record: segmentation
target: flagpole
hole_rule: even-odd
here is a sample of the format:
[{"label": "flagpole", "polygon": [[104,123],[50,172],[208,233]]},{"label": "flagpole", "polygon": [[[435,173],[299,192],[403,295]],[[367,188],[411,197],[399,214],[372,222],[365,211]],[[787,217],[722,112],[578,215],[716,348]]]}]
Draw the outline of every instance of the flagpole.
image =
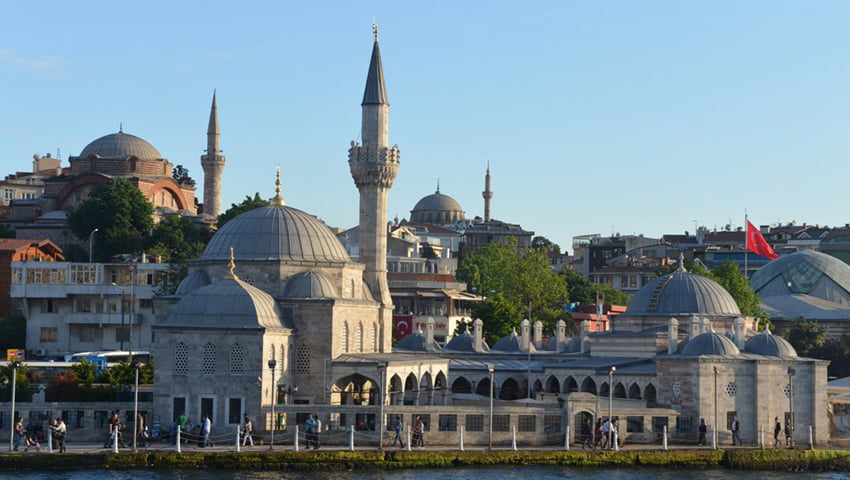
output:
[{"label": "flagpole", "polygon": [[748,214],[745,208],[745,220],[744,224],[745,238],[745,254],[744,271],[745,279],[748,279],[748,262],[749,240],[749,229]]}]

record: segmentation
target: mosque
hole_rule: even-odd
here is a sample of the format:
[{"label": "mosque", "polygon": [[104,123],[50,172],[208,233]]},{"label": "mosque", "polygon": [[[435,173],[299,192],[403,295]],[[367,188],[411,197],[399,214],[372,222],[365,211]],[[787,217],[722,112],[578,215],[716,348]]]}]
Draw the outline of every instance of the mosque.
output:
[{"label": "mosque", "polygon": [[[796,440],[826,443],[829,433],[825,386],[827,362],[799,357],[788,342],[768,331],[758,332],[756,319],[743,316],[729,293],[710,279],[680,269],[647,284],[606,332],[592,332],[586,321],[579,336],[568,338],[562,321],[547,338],[540,322],[524,320],[520,330],[488,346],[482,337],[482,320],[475,320],[472,329],[442,345],[434,341],[433,320],[392,347],[392,301],[387,282],[387,196],[400,167],[398,147],[389,143],[389,104],[376,29],[362,104],[361,143],[350,143],[348,165],[360,194],[359,261],[353,262],[337,237],[316,217],[288,205],[281,194],[279,177],[273,206],[257,208],[232,219],[216,233],[200,258],[189,261],[189,273],[173,296],[157,298],[152,352],[156,360],[153,412],[166,424],[183,414],[195,419],[209,415],[216,431],[234,430],[245,413],[250,413],[258,430],[274,429],[289,436],[308,414],[318,414],[327,436],[355,425],[367,432],[385,432],[389,420],[399,418],[408,426],[416,415],[425,420],[429,444],[456,444],[460,430],[470,443],[505,442],[512,435],[526,444],[562,444],[568,431],[574,440],[583,422],[610,414],[621,419],[621,435],[628,441],[655,441],[665,428],[674,440],[695,442],[701,418],[718,433],[718,441],[729,442],[732,418],[740,419],[743,441],[755,445],[762,429],[770,431],[775,417],[792,419]],[[442,201],[413,208],[427,222],[435,214],[464,215],[460,207]]]}]

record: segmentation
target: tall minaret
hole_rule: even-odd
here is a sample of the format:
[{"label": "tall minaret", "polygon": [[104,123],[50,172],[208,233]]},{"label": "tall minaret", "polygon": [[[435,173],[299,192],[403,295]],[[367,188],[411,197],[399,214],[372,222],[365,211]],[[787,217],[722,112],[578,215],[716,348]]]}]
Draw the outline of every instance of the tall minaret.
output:
[{"label": "tall minaret", "polygon": [[352,141],[349,156],[350,171],[360,194],[359,221],[359,261],[365,265],[364,278],[374,298],[382,304],[382,351],[391,348],[391,323],[392,303],[387,282],[386,256],[387,252],[387,197],[398,171],[399,161],[399,150],[396,145],[388,146],[388,112],[389,108],[379,47],[377,25],[373,25],[374,42],[362,104],[361,145]]},{"label": "tall minaret", "polygon": [[209,215],[218,216],[221,212],[221,177],[226,160],[225,156],[221,155],[220,144],[220,134],[217,110],[216,95],[214,90],[207,134],[207,153],[201,157],[201,163],[204,173],[204,185],[203,208],[204,213]]},{"label": "tall minaret", "polygon": [[489,162],[488,163],[487,169],[485,177],[485,189],[482,193],[484,200],[484,221],[487,222],[491,219],[491,215],[490,202],[494,194],[491,190],[491,177],[490,173]]}]

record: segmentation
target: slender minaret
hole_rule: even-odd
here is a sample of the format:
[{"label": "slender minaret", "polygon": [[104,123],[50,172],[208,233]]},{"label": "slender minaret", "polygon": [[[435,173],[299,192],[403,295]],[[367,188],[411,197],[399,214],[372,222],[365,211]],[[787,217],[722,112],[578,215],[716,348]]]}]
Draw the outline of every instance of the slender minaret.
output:
[{"label": "slender minaret", "polygon": [[203,208],[204,213],[209,215],[218,216],[221,212],[221,177],[226,161],[225,156],[221,155],[220,144],[220,134],[217,110],[216,95],[214,90],[207,134],[207,153],[201,157],[201,163],[204,173],[204,185]]},{"label": "slender minaret", "polygon": [[490,201],[493,197],[493,193],[491,190],[491,177],[490,173],[489,162],[488,163],[487,169],[485,177],[485,189],[482,193],[484,200],[484,221],[487,222],[491,219]]},{"label": "slender minaret", "polygon": [[392,303],[387,282],[386,256],[387,252],[387,196],[396,176],[399,164],[399,150],[397,146],[388,146],[388,112],[389,108],[379,47],[377,25],[373,25],[374,42],[362,104],[361,145],[353,141],[349,153],[349,164],[351,173],[360,194],[359,221],[359,261],[365,265],[364,279],[376,301],[381,303],[382,333],[382,351],[391,348],[391,321]]}]

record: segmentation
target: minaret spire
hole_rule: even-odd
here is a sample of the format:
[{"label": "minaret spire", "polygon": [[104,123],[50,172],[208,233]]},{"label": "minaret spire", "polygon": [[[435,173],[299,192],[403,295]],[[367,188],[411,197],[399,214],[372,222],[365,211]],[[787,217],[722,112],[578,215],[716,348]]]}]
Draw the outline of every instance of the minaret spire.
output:
[{"label": "minaret spire", "polygon": [[392,325],[391,318],[393,308],[387,281],[387,197],[397,174],[399,163],[399,150],[397,146],[390,146],[388,136],[388,118],[389,108],[377,34],[377,24],[373,27],[374,41],[361,108],[362,114],[361,135],[362,145],[352,141],[349,151],[349,165],[352,176],[360,194],[359,219],[359,262],[364,264],[363,278],[373,297],[380,305],[380,328],[381,334],[379,352],[391,351]]},{"label": "minaret spire", "polygon": [[204,171],[204,187],[203,212],[208,215],[217,216],[221,213],[221,177],[226,160],[221,154],[220,143],[220,131],[218,117],[216,96],[216,92],[214,89],[207,133],[207,144],[206,155],[201,156],[201,164]]},{"label": "minaret spire", "polygon": [[489,222],[491,218],[491,214],[490,201],[493,197],[494,194],[491,190],[491,179],[489,162],[488,160],[487,168],[485,176],[485,189],[482,193],[484,200],[484,221]]}]

